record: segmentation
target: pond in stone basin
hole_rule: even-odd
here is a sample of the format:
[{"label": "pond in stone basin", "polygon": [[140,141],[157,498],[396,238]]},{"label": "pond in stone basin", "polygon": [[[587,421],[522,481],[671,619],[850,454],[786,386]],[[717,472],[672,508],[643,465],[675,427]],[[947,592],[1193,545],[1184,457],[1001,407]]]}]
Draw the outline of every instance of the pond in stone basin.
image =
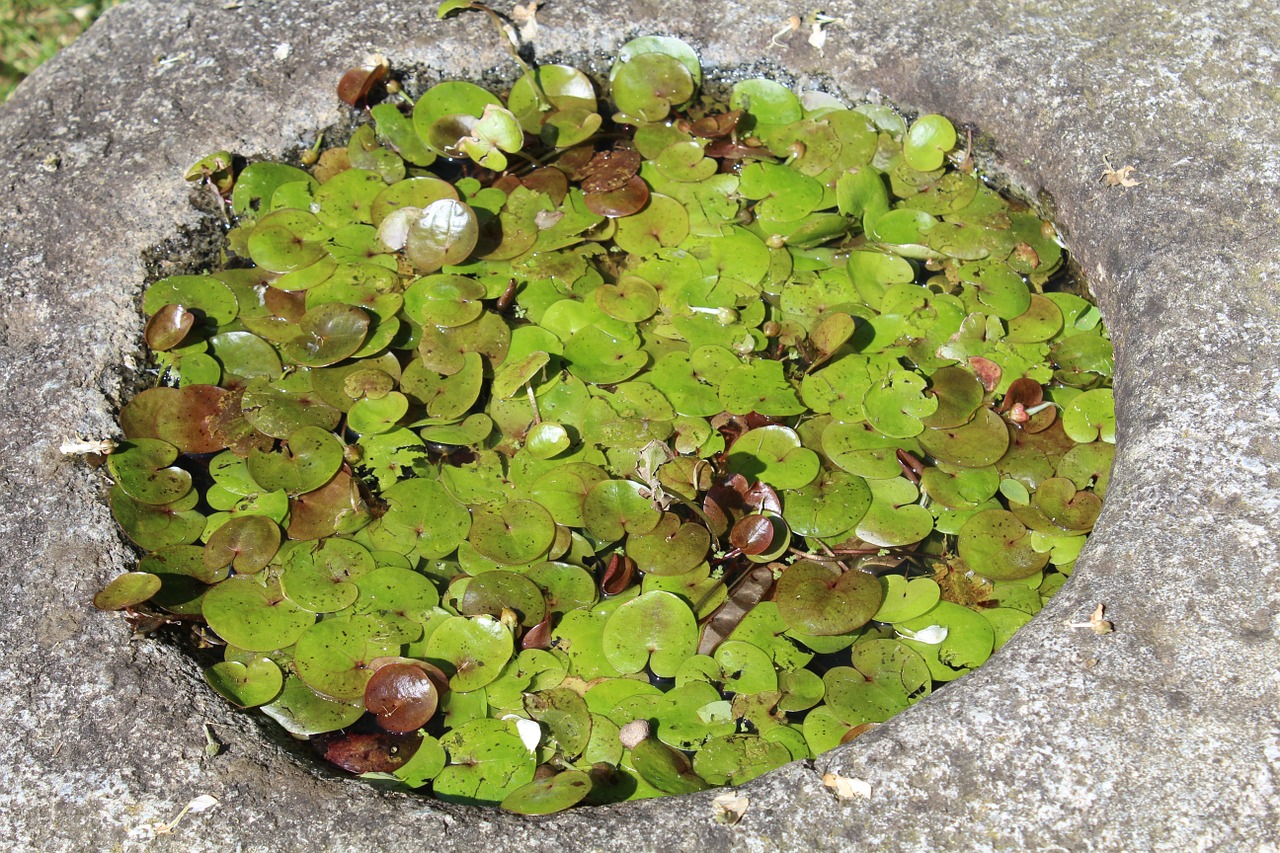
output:
[{"label": "pond in stone basin", "polygon": [[360,107],[376,101],[347,144],[314,151],[309,169],[211,154],[188,175],[218,194],[232,222],[222,260],[207,273],[156,280],[142,298],[158,381],[121,410],[125,440],[108,457],[114,518],[144,556],[96,598],[139,619],[192,621],[217,649],[205,672],[210,685],[238,707],[259,708],[340,768],[451,800],[531,813],[735,784],[848,741],[983,663],[1067,578],[1105,496],[1114,440],[1110,345],[1096,308],[1073,290],[1054,228],[985,184],[948,119],[930,114],[909,122],[888,105],[856,105],[758,78],[734,83],[724,104],[703,96],[697,53],[678,40],[649,36],[625,44],[603,84],[566,65],[531,69],[502,97],[467,82],[440,82],[411,103],[380,67],[349,72],[338,92]]}]

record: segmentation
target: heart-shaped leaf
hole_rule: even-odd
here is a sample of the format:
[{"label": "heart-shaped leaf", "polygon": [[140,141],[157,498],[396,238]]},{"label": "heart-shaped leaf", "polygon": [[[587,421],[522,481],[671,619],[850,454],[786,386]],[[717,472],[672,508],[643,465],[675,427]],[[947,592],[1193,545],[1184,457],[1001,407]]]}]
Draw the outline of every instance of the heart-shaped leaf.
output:
[{"label": "heart-shaped leaf", "polygon": [[777,600],[778,612],[788,626],[808,634],[827,636],[846,633],[864,625],[875,615],[883,600],[883,591],[875,576],[856,570],[843,571],[836,565],[803,560],[787,568],[778,582]]}]

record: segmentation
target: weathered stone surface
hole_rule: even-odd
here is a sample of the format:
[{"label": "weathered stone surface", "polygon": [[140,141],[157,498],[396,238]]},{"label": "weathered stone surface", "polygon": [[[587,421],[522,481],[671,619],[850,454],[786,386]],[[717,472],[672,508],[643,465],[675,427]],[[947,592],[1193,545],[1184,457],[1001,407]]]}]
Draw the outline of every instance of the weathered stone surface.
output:
[{"label": "weathered stone surface", "polygon": [[[824,56],[805,43],[805,31],[769,41],[798,7],[775,0],[666,4],[648,0],[554,0],[539,13],[538,59],[611,51],[632,35],[659,31],[688,38],[711,69],[766,63],[852,96],[871,93],[973,124],[997,141],[992,166],[1030,194],[1049,193],[1065,237],[1098,296],[1116,341],[1119,450],[1104,516],[1075,576],[1051,605],[985,668],[810,767],[795,764],[745,786],[751,805],[737,827],[714,824],[709,793],[531,820],[391,795],[329,773],[209,693],[189,659],[165,644],[128,641],[124,622],[91,609],[92,591],[129,562],[103,501],[103,479],[57,449],[73,433],[108,436],[141,348],[136,301],[147,276],[143,252],[197,224],[180,171],[213,147],[272,157],[305,144],[342,114],[331,90],[339,70],[377,50],[420,82],[509,68],[488,24],[474,16],[438,23],[427,1],[368,2],[138,0],[109,12],[89,33],[29,80],[0,112],[4,225],[0,238],[0,433],[4,596],[0,600],[0,837],[16,849],[682,849],[1165,849],[1266,847],[1280,842],[1280,439],[1280,53],[1280,16],[1270,1],[1014,2],[835,3]],[[222,803],[152,842],[149,828],[204,792]],[[820,782],[827,769],[871,782],[871,799],[837,802]],[[1137,188],[1108,188],[1098,182],[1104,160],[1136,167]],[[1063,625],[1085,617],[1104,601],[1117,632],[1103,636]],[[204,756],[204,723],[228,745],[218,758]]]}]

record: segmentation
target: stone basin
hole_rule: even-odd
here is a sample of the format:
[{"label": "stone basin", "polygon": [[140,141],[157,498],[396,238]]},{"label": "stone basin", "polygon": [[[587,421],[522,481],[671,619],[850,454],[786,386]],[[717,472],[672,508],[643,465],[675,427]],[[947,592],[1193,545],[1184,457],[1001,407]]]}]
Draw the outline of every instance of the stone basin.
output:
[{"label": "stone basin", "polygon": [[[206,688],[193,661],[169,643],[130,640],[124,620],[91,608],[93,592],[132,561],[104,502],[104,477],[58,451],[64,438],[115,436],[114,413],[136,386],[142,348],[138,300],[159,244],[203,232],[181,172],[213,148],[272,158],[296,151],[344,114],[332,90],[342,69],[377,51],[421,81],[514,74],[489,25],[475,14],[437,23],[434,2],[306,0],[136,0],[111,10],[81,39],[33,75],[1,110],[0,342],[4,593],[0,603],[0,838],[16,849],[281,850],[467,850],[1126,849],[1275,849],[1280,835],[1280,291],[1280,14],[1271,2],[1197,0],[1054,4],[1019,1],[834,4],[822,51],[785,25],[802,8],[774,0],[670,4],[647,0],[550,0],[531,44],[539,62],[607,55],[635,34],[675,34],[698,48],[710,77],[742,69],[945,115],[995,140],[984,165],[1052,213],[1100,305],[1115,341],[1118,451],[1104,514],[1069,584],[986,666],[843,748],[775,771],[739,789],[751,803],[737,826],[715,823],[710,792],[531,819],[386,792],[328,771],[253,715],[236,712]],[[869,782],[869,797],[838,801],[820,779],[828,771]],[[158,837],[153,829],[203,793],[220,802]],[[1116,631],[1102,636],[1078,627],[1101,602]],[[1130,188],[1100,181],[1107,164],[1132,167]],[[205,754],[205,724],[227,748],[214,758]]]}]

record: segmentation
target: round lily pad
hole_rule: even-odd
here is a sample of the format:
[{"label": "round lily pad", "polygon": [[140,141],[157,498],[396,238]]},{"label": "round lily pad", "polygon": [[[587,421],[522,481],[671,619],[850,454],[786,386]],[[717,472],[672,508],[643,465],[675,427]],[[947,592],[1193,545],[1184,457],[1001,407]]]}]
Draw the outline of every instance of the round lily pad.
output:
[{"label": "round lily pad", "polygon": [[842,472],[824,472],[814,481],[801,489],[783,492],[785,516],[794,532],[805,536],[830,537],[853,529],[872,505],[872,492],[863,478]]},{"label": "round lily pad", "polygon": [[316,543],[292,548],[285,559],[285,567],[280,579],[282,590],[291,601],[306,610],[317,613],[327,613],[339,611],[354,603],[359,596],[359,588],[353,581],[376,568],[373,557],[362,545],[345,539],[328,538]]},{"label": "round lily pad", "polygon": [[884,591],[884,600],[873,618],[877,622],[895,623],[910,619],[929,611],[940,599],[941,593],[938,584],[930,578],[915,578],[908,580],[901,575],[891,574],[879,578]]},{"label": "round lily pad", "polygon": [[363,707],[357,703],[340,702],[318,695],[294,674],[286,678],[279,696],[271,703],[261,706],[262,710],[293,735],[300,737],[308,737],[342,729],[355,723],[364,713]]},{"label": "round lily pad", "polygon": [[307,628],[315,622],[316,614],[299,607],[288,600],[278,586],[265,587],[249,577],[233,577],[211,588],[205,595],[203,601],[203,614],[211,629],[230,644],[249,651],[271,651],[293,645]]},{"label": "round lily pad", "polygon": [[370,315],[360,308],[339,303],[328,303],[308,312],[299,324],[299,335],[284,346],[284,354],[297,363],[317,367],[333,364],[352,355],[363,345],[370,328]]},{"label": "round lily pad", "polygon": [[1065,408],[1062,415],[1063,429],[1070,438],[1081,444],[1099,440],[1110,443],[1115,443],[1115,426],[1114,395],[1112,389],[1093,389],[1085,392],[1075,397]]},{"label": "round lily pad", "polygon": [[470,513],[437,481],[425,478],[417,478],[398,482],[386,489],[383,495],[390,507],[380,522],[383,528],[392,539],[402,544],[404,554],[413,549],[424,558],[433,559],[448,556],[467,537],[471,524]]},{"label": "round lily pad", "polygon": [[427,659],[446,666],[453,671],[449,684],[453,691],[466,692],[482,688],[497,678],[514,651],[511,632],[499,622],[488,616],[470,617],[458,616],[447,619],[432,632],[427,642],[425,653]]},{"label": "round lily pad", "polygon": [[480,719],[462,724],[443,736],[441,741],[450,761],[434,779],[433,788],[436,796],[447,801],[471,804],[497,805],[516,790],[533,781],[535,769],[535,756],[515,731],[515,723],[498,720]]},{"label": "round lily pad", "polygon": [[171,464],[177,459],[178,449],[168,442],[158,439],[138,438],[122,444],[108,457],[108,467],[120,488],[137,501],[150,505],[162,505],[169,504],[184,497],[193,487],[190,472]]},{"label": "round lily pad", "polygon": [[789,762],[792,758],[791,753],[781,743],[771,742],[757,735],[740,734],[714,738],[708,741],[695,755],[693,765],[695,772],[712,785],[741,784]]},{"label": "round lily pad", "polygon": [[284,676],[279,666],[268,657],[254,657],[247,663],[229,660],[217,663],[205,670],[205,680],[224,698],[241,708],[255,707],[273,701],[280,693],[284,683]]},{"label": "round lily pad", "polygon": [[572,807],[580,802],[592,791],[592,781],[588,774],[579,770],[567,770],[527,784],[513,791],[504,798],[501,804],[502,809],[516,814],[533,815],[552,814]]},{"label": "round lily pad", "polygon": [[119,610],[131,607],[144,602],[161,590],[161,579],[156,575],[146,572],[127,572],[116,577],[94,596],[94,605],[101,610]]},{"label": "round lily pad", "polygon": [[1008,580],[1031,576],[1042,569],[1048,563],[1049,555],[1036,552],[1030,540],[1030,532],[1014,514],[1005,510],[993,510],[981,511],[971,517],[960,531],[958,545],[960,555],[973,570],[993,580]]},{"label": "round lily pad", "polygon": [[934,114],[920,116],[912,123],[903,142],[903,152],[905,160],[912,168],[922,172],[936,169],[942,164],[945,154],[956,145],[956,134],[954,126],[945,117]]},{"label": "round lily pad", "polygon": [[1008,428],[1003,420],[990,409],[980,408],[970,422],[960,426],[927,429],[918,436],[921,446],[934,457],[945,462],[971,468],[980,468],[993,464],[1003,456],[1009,445]]},{"label": "round lily pad", "polygon": [[731,469],[751,479],[758,479],[780,489],[800,489],[812,482],[818,475],[821,465],[817,454],[803,446],[796,432],[791,428],[779,425],[771,425],[750,430],[742,435],[730,450],[728,461]]},{"label": "round lily pad", "polygon": [[[895,625],[900,637],[899,642],[917,652],[925,661],[935,681],[951,681],[985,662],[993,652],[995,635],[990,623],[978,612],[948,601],[940,601],[933,609],[920,616]],[[930,640],[913,639],[912,635]]]},{"label": "round lily pad", "polygon": [[788,567],[778,581],[777,598],[778,613],[788,626],[804,633],[822,636],[842,634],[856,629],[869,622],[882,604],[883,592],[876,576],[857,570],[842,571],[837,565],[803,560]]},{"label": "round lily pad", "polygon": [[340,701],[355,701],[364,696],[366,686],[373,672],[369,665],[372,659],[397,654],[400,644],[388,642],[382,623],[367,616],[351,616],[326,619],[307,628],[297,639],[294,662],[298,676],[318,694]]},{"label": "round lily pad", "polygon": [[[432,202],[416,212],[408,221],[403,246],[406,256],[421,273],[432,273],[446,265],[461,263],[471,254],[479,238],[479,224],[475,213],[467,204],[453,199],[443,198]],[[382,229],[386,229],[392,217],[383,221]],[[403,211],[413,211],[411,207]]]},{"label": "round lily pad", "polygon": [[314,426],[304,426],[292,433],[284,447],[280,451],[266,452],[255,450],[250,453],[247,462],[249,473],[262,489],[271,491],[282,490],[294,495],[319,489],[335,475],[343,463],[343,445],[331,432]]},{"label": "round lily pad", "polygon": [[641,741],[631,751],[632,762],[639,774],[650,784],[659,790],[671,794],[695,793],[709,787],[708,783],[695,773],[691,763],[685,755],[653,737]]},{"label": "round lily pad", "polygon": [[284,209],[269,214],[261,219],[249,234],[248,245],[249,255],[259,267],[275,273],[287,273],[302,269],[326,257],[327,253],[324,242],[328,235],[328,228],[309,212],[295,209]]},{"label": "round lily pad", "polygon": [[661,511],[654,507],[652,499],[642,494],[642,486],[632,481],[608,479],[593,485],[583,498],[582,509],[583,521],[591,533],[603,541],[615,541],[628,533],[642,535],[649,533],[657,526],[662,516]]},{"label": "round lily pad", "polygon": [[499,510],[474,510],[468,540],[481,555],[505,565],[517,565],[532,562],[547,551],[555,537],[555,523],[548,511],[539,504],[532,501],[519,500],[508,503]]},{"label": "round lily pad", "polygon": [[626,538],[626,554],[634,559],[639,570],[646,573],[658,575],[679,575],[692,570],[705,559],[711,544],[710,534],[703,525],[690,522],[682,523],[679,517],[673,514],[664,514],[659,523],[652,531],[644,535],[632,534]]},{"label": "round lily pad", "polygon": [[542,621],[546,614],[546,605],[543,594],[536,584],[525,576],[507,571],[498,570],[485,572],[467,581],[465,590],[458,602],[458,610],[462,615],[473,616],[487,614],[496,618],[501,616],[503,610],[508,609],[515,612],[523,626],[530,628]]},{"label": "round lily pad", "polygon": [[426,670],[411,663],[395,663],[379,667],[369,679],[364,690],[364,706],[376,716],[379,727],[394,733],[407,733],[419,729],[429,721],[438,707],[439,697],[437,686]]},{"label": "round lily pad", "polygon": [[231,518],[208,537],[203,554],[203,560],[206,567],[214,569],[230,566],[239,574],[252,574],[262,570],[271,560],[279,549],[281,534],[279,525],[273,519],[260,515],[244,515]]},{"label": "round lily pad", "polygon": [[669,592],[653,591],[641,595],[618,608],[605,623],[601,637],[605,657],[621,674],[638,672],[647,666],[658,677],[673,677],[683,660],[694,653],[697,645],[697,626],[693,613],[685,602]]}]

